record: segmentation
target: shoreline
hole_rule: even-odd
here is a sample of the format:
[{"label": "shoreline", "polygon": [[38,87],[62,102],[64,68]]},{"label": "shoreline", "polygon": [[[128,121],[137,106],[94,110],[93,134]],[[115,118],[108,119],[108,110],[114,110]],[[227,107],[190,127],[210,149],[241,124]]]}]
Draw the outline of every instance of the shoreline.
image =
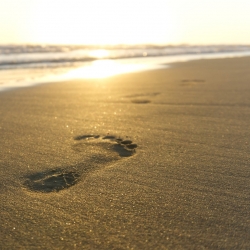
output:
[{"label": "shoreline", "polygon": [[[51,83],[65,81],[81,79],[92,79],[112,77],[112,76],[132,73],[171,67],[172,64],[186,62],[196,60],[207,60],[225,58],[235,58],[248,57],[250,56],[250,52],[224,52],[225,53],[190,54],[169,56],[132,58],[109,60],[98,60],[86,63],[85,65],[69,68],[49,68],[44,69],[34,68],[1,70],[2,76],[2,82],[0,82],[0,92],[4,91],[8,91],[12,89]],[[96,72],[101,72],[98,76]]]},{"label": "shoreline", "polygon": [[1,135],[0,154],[0,249],[30,249],[34,248],[49,249],[65,248],[86,249],[217,249],[246,249],[250,247],[249,232],[249,194],[250,101],[250,74],[249,69],[250,57],[202,60],[177,63],[169,68],[119,75],[103,79],[86,79],[45,84],[3,92],[0,99],[0,131]]}]

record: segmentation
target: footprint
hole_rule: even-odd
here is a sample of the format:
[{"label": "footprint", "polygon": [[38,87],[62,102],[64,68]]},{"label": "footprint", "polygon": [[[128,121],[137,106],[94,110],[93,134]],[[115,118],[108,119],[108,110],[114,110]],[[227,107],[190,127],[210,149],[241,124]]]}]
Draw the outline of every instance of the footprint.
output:
[{"label": "footprint", "polygon": [[101,168],[112,165],[112,163],[125,157],[130,157],[136,153],[137,144],[134,143],[130,140],[124,140],[115,136],[111,135],[102,136],[98,135],[93,135],[90,134],[86,135],[80,135],[75,137],[74,140],[77,141],[71,148],[76,152],[82,154],[84,158],[82,162],[74,166],[69,167],[65,168],[59,168],[43,172],[40,172],[25,176],[26,181],[23,184],[26,188],[32,191],[45,193],[58,192],[62,190],[67,189],[76,184],[89,174]]},{"label": "footprint", "polygon": [[94,151],[100,151],[100,148],[103,152],[106,151],[116,152],[121,157],[127,157],[131,156],[136,152],[134,148],[137,148],[137,144],[133,144],[131,140],[124,140],[115,136],[111,135],[109,135],[102,137],[98,135],[82,135],[74,138],[74,139],[78,141],[81,140],[82,142],[74,144],[73,146],[73,150],[80,152],[84,152],[86,150],[86,146],[88,146],[88,144],[91,144],[93,152]]},{"label": "footprint", "polygon": [[130,101],[133,103],[140,104],[146,104],[152,102],[150,100],[144,99],[135,99]]},{"label": "footprint", "polygon": [[127,96],[123,96],[126,98],[131,98],[131,102],[137,104],[144,104],[151,103],[151,100],[146,98],[149,97],[154,97],[160,94],[161,93],[155,92],[151,93],[147,93],[135,94]]}]

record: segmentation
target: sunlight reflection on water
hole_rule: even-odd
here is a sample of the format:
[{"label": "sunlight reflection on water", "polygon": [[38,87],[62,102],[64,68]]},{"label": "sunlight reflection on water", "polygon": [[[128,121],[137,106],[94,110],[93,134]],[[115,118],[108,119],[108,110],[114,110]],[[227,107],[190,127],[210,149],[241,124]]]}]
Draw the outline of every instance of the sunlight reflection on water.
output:
[{"label": "sunlight reflection on water", "polygon": [[107,58],[110,54],[111,53],[107,50],[101,49],[97,49],[99,50],[92,50],[88,53],[90,57],[99,58],[97,59]]},{"label": "sunlight reflection on water", "polygon": [[[150,57],[136,58],[132,58],[117,60],[106,59],[102,59],[96,60],[83,66],[79,68],[73,69],[62,75],[61,80],[72,79],[77,79],[100,78],[104,78],[120,74],[149,70],[165,68],[168,68],[170,63],[183,62],[193,60],[204,59],[221,58],[225,58],[245,56],[249,56],[250,54],[249,52],[238,52],[236,53],[225,53],[203,54],[177,55],[175,56]],[[100,54],[104,55],[104,52],[100,52]]]},{"label": "sunlight reflection on water", "polygon": [[[122,63],[118,61],[114,60],[95,60],[97,61],[93,61],[90,65],[75,69],[70,71],[64,75],[66,79],[67,78],[73,79],[80,78],[103,78],[125,73],[139,71],[143,70],[148,69],[150,65],[144,64]],[[152,68],[151,64],[150,68]]]}]

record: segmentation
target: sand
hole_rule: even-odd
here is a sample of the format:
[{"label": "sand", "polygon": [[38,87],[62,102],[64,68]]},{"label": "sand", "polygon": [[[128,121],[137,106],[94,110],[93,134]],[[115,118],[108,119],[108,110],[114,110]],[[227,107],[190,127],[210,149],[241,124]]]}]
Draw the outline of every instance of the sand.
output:
[{"label": "sand", "polygon": [[250,129],[250,57],[245,58],[203,60],[174,64],[171,68],[134,73],[96,80],[80,80],[34,86],[0,93],[0,232],[0,249],[250,249],[250,180]]}]

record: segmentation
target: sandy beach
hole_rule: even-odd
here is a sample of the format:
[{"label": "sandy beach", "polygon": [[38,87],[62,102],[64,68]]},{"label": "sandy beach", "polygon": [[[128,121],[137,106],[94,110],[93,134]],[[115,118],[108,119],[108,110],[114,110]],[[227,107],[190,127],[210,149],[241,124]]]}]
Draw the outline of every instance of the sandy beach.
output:
[{"label": "sandy beach", "polygon": [[39,85],[0,93],[0,233],[0,249],[168,249],[250,249],[250,129],[250,57],[240,58],[202,60],[173,64],[171,68],[139,72],[102,79],[77,80],[57,83]]}]

